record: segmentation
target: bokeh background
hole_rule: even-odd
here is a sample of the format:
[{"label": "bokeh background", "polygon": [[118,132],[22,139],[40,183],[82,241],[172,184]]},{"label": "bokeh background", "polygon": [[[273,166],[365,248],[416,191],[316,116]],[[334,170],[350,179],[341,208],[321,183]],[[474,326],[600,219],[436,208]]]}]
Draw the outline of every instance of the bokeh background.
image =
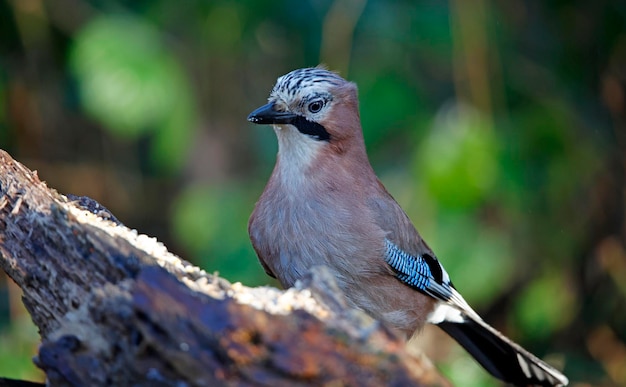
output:
[{"label": "bokeh background", "polygon": [[[0,145],[60,192],[90,196],[109,208],[125,225],[161,239],[173,252],[232,281],[251,285],[273,284],[257,262],[246,233],[247,219],[273,167],[277,146],[272,129],[246,123],[247,113],[264,103],[276,78],[293,69],[322,63],[358,84],[364,133],[373,167],[444,263],[457,287],[488,321],[533,352],[563,368],[575,385],[626,385],[626,101],[626,1],[477,1],[289,0],[272,1],[66,0],[0,0]],[[37,350],[37,332],[21,306],[19,290],[0,273],[0,376],[42,379],[30,360]],[[497,385],[462,349],[434,329],[428,329],[417,342],[449,378],[461,385]]]}]

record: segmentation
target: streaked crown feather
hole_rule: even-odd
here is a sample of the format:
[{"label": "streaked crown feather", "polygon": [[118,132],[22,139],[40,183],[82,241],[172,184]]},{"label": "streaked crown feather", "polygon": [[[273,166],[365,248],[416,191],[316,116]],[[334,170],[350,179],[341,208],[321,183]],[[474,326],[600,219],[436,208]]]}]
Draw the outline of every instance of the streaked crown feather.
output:
[{"label": "streaked crown feather", "polygon": [[301,98],[303,93],[310,94],[317,92],[327,92],[329,88],[339,86],[346,81],[337,74],[331,71],[318,67],[313,68],[305,68],[292,71],[278,78],[276,83],[270,94],[269,101],[282,101],[288,104]]}]

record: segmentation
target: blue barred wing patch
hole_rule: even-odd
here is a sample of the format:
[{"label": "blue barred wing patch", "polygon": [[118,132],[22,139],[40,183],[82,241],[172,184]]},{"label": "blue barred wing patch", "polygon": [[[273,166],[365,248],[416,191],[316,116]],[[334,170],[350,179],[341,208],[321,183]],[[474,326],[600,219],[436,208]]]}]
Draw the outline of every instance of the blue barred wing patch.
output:
[{"label": "blue barred wing patch", "polygon": [[425,291],[429,288],[431,278],[433,278],[431,271],[427,263],[421,256],[415,257],[405,252],[393,243],[386,239],[385,260],[397,273],[396,277],[403,282],[420,290]]},{"label": "blue barred wing patch", "polygon": [[434,298],[456,306],[464,310],[472,310],[454,288],[446,271],[437,259],[429,255],[423,255],[414,256],[404,251],[392,242],[385,238],[385,261],[394,269],[397,279],[410,286]]}]

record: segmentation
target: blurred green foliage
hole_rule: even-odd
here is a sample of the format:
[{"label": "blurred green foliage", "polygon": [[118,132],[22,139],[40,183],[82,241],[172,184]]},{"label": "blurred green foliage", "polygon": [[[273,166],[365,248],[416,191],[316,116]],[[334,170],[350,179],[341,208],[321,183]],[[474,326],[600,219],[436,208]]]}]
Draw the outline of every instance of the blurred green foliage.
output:
[{"label": "blurred green foliage", "polygon": [[161,42],[159,32],[151,25],[139,18],[113,15],[100,17],[90,21],[87,26],[76,34],[69,60],[70,65],[80,90],[81,100],[86,112],[92,116],[114,135],[121,136],[128,140],[136,139],[141,135],[152,132],[154,141],[151,158],[157,162],[159,167],[166,170],[178,170],[182,166],[195,123],[194,105],[183,69]]},{"label": "blurred green foliage", "polygon": [[[189,187],[178,197],[173,205],[172,220],[174,235],[183,243],[193,256],[202,258],[201,266],[208,270],[217,272],[222,276],[233,281],[243,281],[246,285],[255,286],[266,284],[269,279],[259,276],[259,266],[255,256],[250,251],[250,244],[247,238],[242,238],[241,233],[247,229],[247,223],[255,198],[250,193],[246,186],[232,184],[219,186]],[[225,221],[216,222],[217,218]]]},{"label": "blurred green foliage", "polygon": [[0,334],[0,356],[1,372],[2,376],[8,376],[18,379],[24,379],[41,378],[42,372],[33,370],[32,359],[39,343],[37,330],[30,320],[29,315],[23,315],[13,321],[12,325],[7,328],[2,330]]},{"label": "blurred green foliage", "polygon": [[430,195],[446,208],[464,210],[478,207],[486,201],[488,195],[493,192],[493,186],[499,178],[498,152],[496,139],[493,132],[493,128],[478,113],[466,107],[452,106],[440,111],[427,136],[422,142],[416,152],[416,161],[415,166],[416,176],[422,179]]},{"label": "blurred green foliage", "polygon": [[[552,275],[545,275],[544,277],[533,280],[520,296],[515,316],[521,325],[527,327],[528,334],[532,339],[539,340],[549,340],[550,336],[556,331],[562,328],[570,321],[577,309],[573,295],[563,277]],[[547,298],[545,295],[551,295]]]},{"label": "blurred green foliage", "polygon": [[[253,127],[244,120],[250,111],[264,103],[276,78],[292,69],[324,63],[358,85],[364,136],[374,168],[444,263],[459,290],[488,320],[532,351],[561,363],[572,380],[608,385],[626,385],[626,376],[617,365],[626,363],[626,228],[625,224],[626,128],[626,6],[621,2],[537,2],[518,0],[503,2],[340,0],[302,1],[199,1],[0,0],[0,145],[60,191],[91,196],[111,209],[128,226],[158,237],[173,251],[208,270],[248,285],[272,283],[257,262],[246,233],[248,217],[273,166],[276,144],[272,129]],[[28,356],[8,359],[24,337],[32,337],[32,328],[13,315],[0,327],[0,376],[22,377]],[[491,385],[495,384],[462,350],[447,341],[448,355],[433,360],[459,385]]]}]

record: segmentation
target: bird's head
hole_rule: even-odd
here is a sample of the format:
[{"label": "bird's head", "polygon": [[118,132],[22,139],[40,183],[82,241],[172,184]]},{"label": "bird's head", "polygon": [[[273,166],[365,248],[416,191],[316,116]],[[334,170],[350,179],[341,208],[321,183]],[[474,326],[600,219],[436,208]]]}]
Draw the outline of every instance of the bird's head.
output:
[{"label": "bird's head", "polygon": [[[307,143],[312,147],[327,146],[337,152],[343,152],[353,143],[362,144],[362,135],[359,115],[356,85],[345,80],[335,73],[322,68],[316,67],[295,70],[278,78],[276,83],[270,94],[267,104],[253,111],[248,117],[248,121],[257,124],[269,124],[273,125],[279,137],[280,146],[295,146],[300,147]],[[280,141],[282,137],[290,139],[287,141]]]}]

